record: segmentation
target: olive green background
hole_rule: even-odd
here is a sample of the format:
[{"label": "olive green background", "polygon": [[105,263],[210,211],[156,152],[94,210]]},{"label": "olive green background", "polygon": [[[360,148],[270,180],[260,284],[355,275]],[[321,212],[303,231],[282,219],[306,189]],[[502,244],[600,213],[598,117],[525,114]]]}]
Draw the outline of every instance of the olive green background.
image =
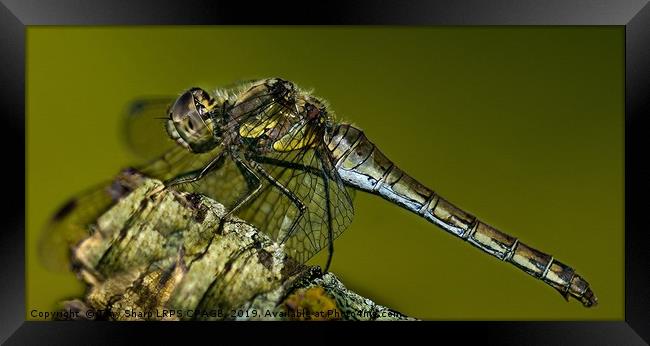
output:
[{"label": "olive green background", "polygon": [[406,171],[443,196],[500,229],[570,265],[589,281],[600,300],[600,306],[588,310],[576,301],[565,302],[557,292],[541,282],[458,239],[422,219],[375,196],[357,193],[355,218],[350,228],[336,241],[332,271],[357,293],[404,313],[424,319],[572,319],[605,320],[624,319],[624,175],[624,28],[616,27],[202,27],[29,27],[27,33],[27,319],[32,309],[50,310],[59,299],[82,294],[83,288],[72,274],[47,272],[39,263],[34,245],[48,217],[71,195],[115,175],[120,169],[135,162],[119,135],[126,104],[140,95],[175,95],[194,85],[210,90],[238,80],[276,76],[286,78],[328,100],[339,119],[359,126],[390,157]]}]

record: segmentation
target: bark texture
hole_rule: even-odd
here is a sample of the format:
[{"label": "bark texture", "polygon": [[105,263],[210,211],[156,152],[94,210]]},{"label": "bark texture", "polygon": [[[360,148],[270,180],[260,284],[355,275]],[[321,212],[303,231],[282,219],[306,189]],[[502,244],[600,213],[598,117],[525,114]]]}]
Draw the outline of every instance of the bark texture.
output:
[{"label": "bark texture", "polygon": [[85,298],[64,302],[66,310],[76,311],[78,318],[122,320],[402,320],[410,318],[366,299],[349,290],[331,273],[322,273],[319,267],[306,266],[295,262],[284,253],[283,249],[266,235],[245,222],[236,218],[223,219],[226,210],[220,203],[200,195],[169,190],[154,193],[162,188],[161,182],[143,177],[134,172],[125,172],[120,178],[121,184],[131,191],[98,219],[90,236],[81,242],[73,252],[76,272],[88,286]]}]

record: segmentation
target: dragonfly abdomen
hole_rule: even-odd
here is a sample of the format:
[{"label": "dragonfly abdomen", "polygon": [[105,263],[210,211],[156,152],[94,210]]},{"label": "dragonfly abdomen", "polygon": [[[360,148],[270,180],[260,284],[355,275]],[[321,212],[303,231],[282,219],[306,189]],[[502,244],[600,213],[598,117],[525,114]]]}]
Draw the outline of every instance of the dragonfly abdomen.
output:
[{"label": "dragonfly abdomen", "polygon": [[517,239],[490,226],[444,199],[403,171],[389,159],[358,129],[350,125],[342,124],[335,127],[326,142],[339,174],[345,183],[358,189],[378,195],[410,211],[415,213],[484,251],[504,261],[509,262],[529,274],[545,282],[559,291],[566,298],[572,296],[580,300],[586,306],[596,305],[596,299],[586,282],[570,267],[556,260],[552,256],[532,248]]}]

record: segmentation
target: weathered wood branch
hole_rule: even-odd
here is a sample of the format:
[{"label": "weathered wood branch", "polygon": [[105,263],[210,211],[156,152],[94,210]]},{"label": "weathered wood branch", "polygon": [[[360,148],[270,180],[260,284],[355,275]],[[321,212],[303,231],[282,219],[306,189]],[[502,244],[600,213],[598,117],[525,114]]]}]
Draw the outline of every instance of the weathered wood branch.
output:
[{"label": "weathered wood branch", "polygon": [[285,255],[282,248],[267,236],[242,220],[234,219],[223,220],[224,207],[215,201],[200,195],[168,190],[153,194],[163,185],[159,181],[148,179],[132,172],[126,172],[120,178],[132,191],[98,219],[91,236],[80,243],[73,253],[78,275],[89,286],[84,299],[64,302],[66,310],[76,311],[76,318],[128,320],[260,320],[322,319],[359,320],[401,320],[410,318],[366,299],[349,290],[331,273],[322,273],[320,268],[301,265]]}]

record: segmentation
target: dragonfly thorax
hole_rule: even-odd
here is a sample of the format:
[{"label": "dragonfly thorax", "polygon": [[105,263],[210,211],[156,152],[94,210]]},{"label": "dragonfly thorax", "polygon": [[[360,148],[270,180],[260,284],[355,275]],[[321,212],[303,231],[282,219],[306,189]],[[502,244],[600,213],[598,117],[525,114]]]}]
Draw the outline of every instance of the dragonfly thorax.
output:
[{"label": "dragonfly thorax", "polygon": [[329,121],[329,115],[323,102],[306,92],[299,89],[290,82],[275,78],[261,81],[254,84],[235,101],[234,105],[227,110],[227,116],[235,121],[239,136],[244,140],[256,143],[257,149],[263,151],[288,152],[312,147],[318,144],[322,139],[326,125]]}]

